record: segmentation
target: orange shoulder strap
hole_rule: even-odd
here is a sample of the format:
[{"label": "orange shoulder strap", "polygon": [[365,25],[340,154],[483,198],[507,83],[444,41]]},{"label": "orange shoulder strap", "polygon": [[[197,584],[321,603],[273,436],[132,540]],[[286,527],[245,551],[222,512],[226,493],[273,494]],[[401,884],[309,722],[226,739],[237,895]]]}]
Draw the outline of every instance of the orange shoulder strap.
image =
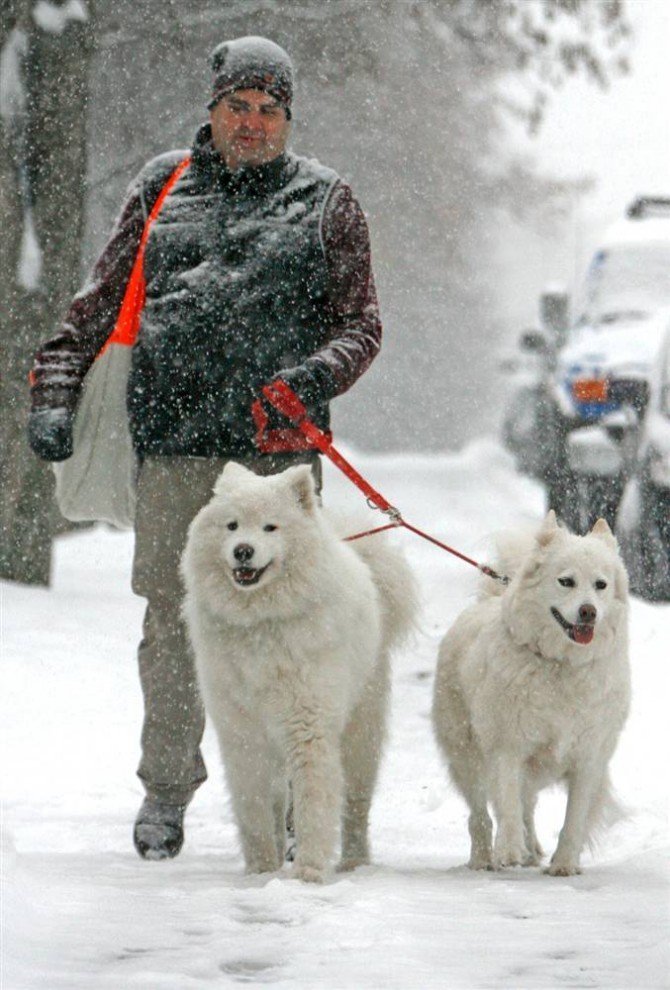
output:
[{"label": "orange shoulder strap", "polygon": [[190,163],[190,156],[182,160],[171,174],[161,190],[146,221],[129,280],[125,292],[114,329],[100,352],[101,355],[111,343],[132,347],[136,339],[139,328],[140,317],[145,301],[145,282],[143,270],[144,252],[150,229],[171,190]]}]

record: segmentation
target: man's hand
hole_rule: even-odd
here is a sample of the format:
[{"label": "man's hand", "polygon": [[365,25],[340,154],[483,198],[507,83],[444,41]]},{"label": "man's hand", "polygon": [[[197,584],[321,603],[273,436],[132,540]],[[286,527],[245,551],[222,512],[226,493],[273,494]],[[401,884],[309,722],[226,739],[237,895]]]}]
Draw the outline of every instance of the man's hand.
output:
[{"label": "man's hand", "polygon": [[275,380],[284,382],[297,396],[306,407],[317,404],[325,398],[314,374],[307,368],[298,366],[293,368],[283,370],[277,375]]},{"label": "man's hand", "polygon": [[68,459],[73,453],[72,429],[74,417],[72,412],[63,406],[55,409],[43,408],[31,411],[28,422],[28,441],[35,454],[44,461],[56,462]]},{"label": "man's hand", "polygon": [[[263,452],[293,449],[312,449],[312,442],[303,438],[296,442],[296,437],[303,431],[300,425],[306,418],[308,425],[312,415],[312,408],[328,400],[334,392],[332,377],[327,368],[308,368],[301,366],[280,371],[273,380],[262,388],[258,397],[252,405],[252,413],[257,429],[256,444]],[[277,399],[276,406],[266,393]],[[288,442],[289,446],[277,446]]]},{"label": "man's hand", "polygon": [[[310,372],[301,368],[293,368],[281,372],[268,385],[264,386],[258,398],[264,412],[267,417],[266,430],[280,430],[295,429],[298,419],[304,416],[306,407],[311,403],[315,390],[315,382]],[[266,389],[276,391],[279,401],[283,400],[284,409],[281,404],[275,405],[265,394]],[[292,417],[290,411],[293,406],[299,407],[301,415]],[[288,396],[283,395],[287,390]]]},{"label": "man's hand", "polygon": [[279,379],[275,379],[267,386],[263,386],[256,400],[251,407],[257,427],[261,428],[266,433],[277,431],[295,430],[296,421],[288,416],[286,412],[276,406],[265,393],[266,388],[274,390]]}]

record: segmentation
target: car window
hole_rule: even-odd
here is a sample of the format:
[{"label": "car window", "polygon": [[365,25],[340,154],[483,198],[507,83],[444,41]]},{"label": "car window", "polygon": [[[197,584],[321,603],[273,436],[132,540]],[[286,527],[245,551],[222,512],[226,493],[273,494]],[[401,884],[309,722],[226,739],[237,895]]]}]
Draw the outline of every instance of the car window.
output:
[{"label": "car window", "polygon": [[584,288],[583,318],[579,321],[602,327],[624,320],[644,319],[645,315],[664,305],[670,305],[670,243],[658,242],[614,245],[610,248],[600,250],[595,254],[588,271]]}]

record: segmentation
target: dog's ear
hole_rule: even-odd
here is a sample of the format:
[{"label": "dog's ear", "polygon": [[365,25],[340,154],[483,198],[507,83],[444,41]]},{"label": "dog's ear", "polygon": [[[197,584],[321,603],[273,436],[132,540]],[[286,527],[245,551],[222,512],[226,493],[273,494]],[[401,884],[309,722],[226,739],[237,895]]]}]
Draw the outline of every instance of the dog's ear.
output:
[{"label": "dog's ear", "polygon": [[554,510],[550,509],[545,519],[536,536],[536,541],[541,548],[547,546],[555,537],[559,531],[559,528]]},{"label": "dog's ear", "polygon": [[611,529],[607,522],[604,518],[599,518],[593,526],[590,534],[612,545],[616,545],[616,539],[613,534]]},{"label": "dog's ear", "polygon": [[237,462],[233,461],[228,461],[223,470],[216,480],[213,490],[215,494],[224,494],[230,484],[255,477],[254,473]]},{"label": "dog's ear", "polygon": [[621,601],[626,601],[629,591],[629,581],[626,569],[620,555],[618,542],[610,527],[605,519],[599,517],[589,534],[602,541],[617,551],[617,557],[615,573],[615,597]]},{"label": "dog's ear", "polygon": [[309,513],[313,513],[317,505],[317,500],[313,474],[311,468],[307,465],[300,465],[287,469],[283,474],[289,486],[291,492],[297,501],[304,510]]}]

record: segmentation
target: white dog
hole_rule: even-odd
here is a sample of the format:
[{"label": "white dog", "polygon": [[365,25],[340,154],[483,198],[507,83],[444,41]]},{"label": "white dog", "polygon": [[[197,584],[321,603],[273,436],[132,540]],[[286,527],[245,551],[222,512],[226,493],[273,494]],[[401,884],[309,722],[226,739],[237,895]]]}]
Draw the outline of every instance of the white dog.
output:
[{"label": "white dog", "polygon": [[[478,601],[461,614],[441,644],[434,694],[433,721],[438,742],[447,760],[452,779],[470,807],[471,869],[538,864],[542,853],[534,828],[534,811],[538,792],[551,783],[564,782],[568,792],[567,810],[557,846],[547,873],[565,877],[579,872],[580,852],[595,828],[616,805],[609,792],[608,765],[628,713],[630,694],[627,624],[627,576],[607,522],[600,519],[586,537],[575,536],[558,527],[552,511],[533,540],[512,537],[500,563],[513,577],[504,591],[491,580]],[[496,817],[497,831],[493,847],[489,801]]]},{"label": "white dog", "polygon": [[342,840],[341,869],[368,862],[367,821],[382,745],[389,684],[389,655],[412,624],[415,596],[411,574],[401,555],[377,535],[348,544],[317,501],[310,468],[301,465],[271,477],[259,477],[238,464],[228,463],[217,482],[212,499],[193,520],[181,567],[187,591],[184,610],[195,652],[199,682],[207,710],[217,732],[247,869],[252,873],[278,870],[284,859],[287,782],[292,784],[297,849],[293,875],[308,881],[321,881],[334,853],[340,821]]}]

